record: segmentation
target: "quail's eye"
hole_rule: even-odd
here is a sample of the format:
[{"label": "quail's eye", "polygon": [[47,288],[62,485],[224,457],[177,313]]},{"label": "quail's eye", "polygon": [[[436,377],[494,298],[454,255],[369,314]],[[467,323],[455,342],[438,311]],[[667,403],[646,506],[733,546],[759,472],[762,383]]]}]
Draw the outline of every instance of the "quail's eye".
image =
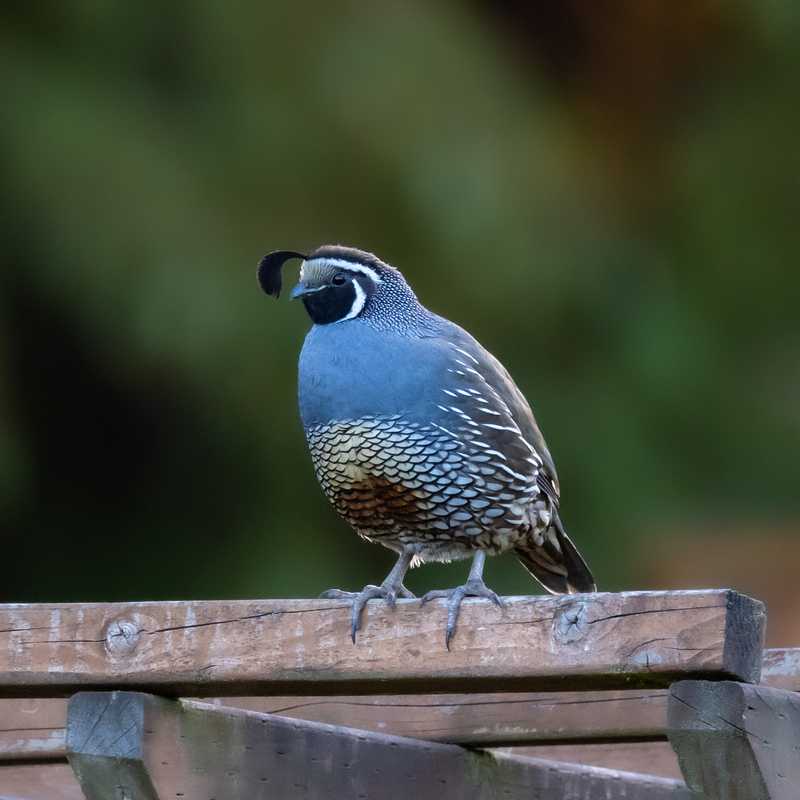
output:
[{"label": "quail's eye", "polygon": [[347,281],[344,275],[340,273],[335,275],[332,279],[332,284],[336,286],[341,286]]}]

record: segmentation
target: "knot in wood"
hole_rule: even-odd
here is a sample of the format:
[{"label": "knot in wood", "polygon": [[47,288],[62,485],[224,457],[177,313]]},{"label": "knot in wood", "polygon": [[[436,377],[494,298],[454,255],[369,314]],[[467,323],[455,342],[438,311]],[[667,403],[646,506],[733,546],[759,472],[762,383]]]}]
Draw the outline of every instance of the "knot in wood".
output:
[{"label": "knot in wood", "polygon": [[568,602],[561,606],[556,612],[553,623],[553,636],[556,641],[562,643],[569,643],[581,640],[585,637],[589,629],[586,606],[584,602]]},{"label": "knot in wood", "polygon": [[138,626],[131,621],[123,619],[113,621],[107,626],[105,634],[105,645],[108,652],[113,655],[126,655],[132,652],[136,647],[140,638]]}]

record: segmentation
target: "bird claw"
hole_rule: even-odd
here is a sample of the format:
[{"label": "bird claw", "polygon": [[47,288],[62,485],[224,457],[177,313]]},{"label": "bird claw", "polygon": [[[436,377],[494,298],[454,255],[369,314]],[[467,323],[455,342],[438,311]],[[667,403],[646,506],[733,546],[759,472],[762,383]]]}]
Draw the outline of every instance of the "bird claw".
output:
[{"label": "bird claw", "polygon": [[325,591],[318,595],[318,599],[351,599],[358,594],[358,593],[337,589],[331,589]]},{"label": "bird claw", "polygon": [[361,626],[361,618],[362,612],[368,601],[372,599],[385,599],[390,609],[395,609],[398,596],[407,599],[414,599],[415,595],[403,585],[381,584],[380,586],[372,585],[367,585],[359,592],[352,592],[336,589],[328,590],[319,595],[320,599],[344,599],[352,601],[351,612],[351,639],[355,645],[357,633]]},{"label": "bird claw", "polygon": [[505,604],[501,597],[487,587],[483,580],[469,580],[463,585],[451,589],[433,590],[426,593],[421,599],[422,606],[432,600],[441,598],[447,599],[448,615],[445,641],[447,650],[450,650],[450,643],[455,631],[462,601],[466,597],[476,597],[489,599],[500,608],[505,608]]}]

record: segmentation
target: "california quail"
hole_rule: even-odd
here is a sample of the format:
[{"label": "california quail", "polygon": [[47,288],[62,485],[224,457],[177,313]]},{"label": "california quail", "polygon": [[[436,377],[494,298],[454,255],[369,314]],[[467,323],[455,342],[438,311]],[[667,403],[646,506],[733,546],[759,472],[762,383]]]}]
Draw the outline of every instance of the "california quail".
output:
[{"label": "california quail", "polygon": [[528,403],[504,367],[464,329],[424,308],[399,271],[367,252],[340,246],[323,246],[308,255],[280,250],[263,257],[257,274],[263,291],[276,297],[280,294],[282,265],[291,258],[303,259],[299,280],[290,297],[301,299],[314,324],[305,339],[299,362],[299,407],[316,475],[336,511],[365,539],[380,543],[398,554],[397,563],[380,586],[368,585],[360,592],[328,591],[322,597],[352,599],[351,631],[354,642],[364,604],[371,598],[384,598],[393,607],[397,596],[414,597],[402,583],[408,568],[422,562],[474,558],[467,583],[454,589],[428,592],[421,600],[448,597],[447,647],[454,632],[460,604],[465,596],[485,597],[502,606],[501,599],[482,582],[485,555],[513,550],[526,569],[551,593],[595,592],[593,575],[565,532],[559,514],[559,485],[554,463]]}]

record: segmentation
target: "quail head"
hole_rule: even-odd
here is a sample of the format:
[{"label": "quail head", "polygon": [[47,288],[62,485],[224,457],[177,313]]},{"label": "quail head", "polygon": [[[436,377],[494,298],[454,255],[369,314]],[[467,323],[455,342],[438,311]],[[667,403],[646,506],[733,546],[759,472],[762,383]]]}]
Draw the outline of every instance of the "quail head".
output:
[{"label": "quail head", "polygon": [[400,272],[369,253],[343,246],[324,246],[307,255],[292,251],[276,251],[262,258],[258,272],[259,284],[268,295],[280,295],[282,266],[290,259],[302,259],[299,281],[290,296],[301,299],[313,323],[299,359],[299,407],[316,475],[331,504],[359,535],[397,552],[397,562],[383,582],[353,593],[333,589],[321,596],[351,600],[351,631],[354,642],[366,601],[383,597],[392,607],[397,597],[414,597],[402,583],[408,568],[423,562],[473,558],[467,582],[454,589],[429,591],[421,600],[448,599],[447,647],[453,635],[461,602],[466,597],[485,597],[502,606],[502,600],[482,582],[485,556],[512,550],[531,575],[549,592],[558,594],[596,591],[593,575],[565,531],[559,513],[560,490],[554,462],[527,401],[501,363],[460,326],[424,308]]}]

